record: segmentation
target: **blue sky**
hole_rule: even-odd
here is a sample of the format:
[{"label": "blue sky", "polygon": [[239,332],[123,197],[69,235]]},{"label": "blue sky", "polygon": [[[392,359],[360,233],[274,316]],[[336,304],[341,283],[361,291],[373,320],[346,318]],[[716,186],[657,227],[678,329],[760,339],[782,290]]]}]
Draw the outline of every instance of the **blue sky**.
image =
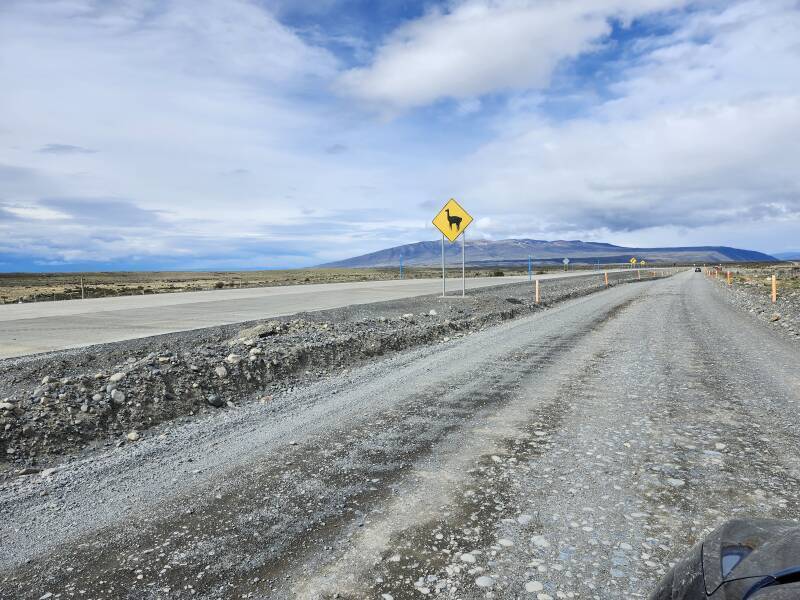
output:
[{"label": "blue sky", "polygon": [[640,246],[720,244],[774,252],[797,247],[800,229],[800,4],[794,0],[454,0],[443,2],[300,0],[7,0],[0,4],[0,197],[0,270],[272,268],[312,265],[407,242],[436,238],[430,218],[450,196],[459,199],[477,218],[469,235],[484,238],[580,239]]}]

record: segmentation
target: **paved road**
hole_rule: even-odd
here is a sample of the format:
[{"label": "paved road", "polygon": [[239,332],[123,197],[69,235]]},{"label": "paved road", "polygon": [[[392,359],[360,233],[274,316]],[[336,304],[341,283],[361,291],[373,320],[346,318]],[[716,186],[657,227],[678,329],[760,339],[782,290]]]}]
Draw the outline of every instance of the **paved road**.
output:
[{"label": "paved road", "polygon": [[[284,286],[122,297],[22,304],[0,305],[0,359],[201,328],[280,316],[305,311],[314,311],[437,293],[441,290],[441,279],[411,279],[409,280]],[[467,279],[467,288],[472,289],[525,280],[525,277]],[[586,271],[537,276],[541,279],[587,275]],[[448,280],[448,292],[457,294],[462,289],[460,280]]]},{"label": "paved road", "polygon": [[800,517],[800,435],[794,418],[800,399],[799,348],[725,303],[705,277],[685,272],[669,279],[612,288],[463,338],[399,355],[296,391],[265,406],[253,405],[207,419],[167,428],[132,445],[75,461],[53,476],[0,488],[0,596],[34,598],[49,593],[85,598],[417,598],[424,594],[452,598],[570,598],[591,599],[644,598],[675,558],[705,532],[732,516],[753,515],[792,518]]}]

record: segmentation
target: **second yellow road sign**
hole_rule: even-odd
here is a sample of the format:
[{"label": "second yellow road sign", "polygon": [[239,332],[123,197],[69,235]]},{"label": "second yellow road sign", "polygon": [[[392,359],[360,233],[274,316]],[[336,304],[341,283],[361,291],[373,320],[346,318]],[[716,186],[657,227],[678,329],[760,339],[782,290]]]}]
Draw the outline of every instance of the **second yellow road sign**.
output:
[{"label": "second yellow road sign", "polygon": [[450,199],[433,220],[433,224],[450,242],[454,242],[467,228],[473,220],[467,211],[457,203],[454,199]]}]

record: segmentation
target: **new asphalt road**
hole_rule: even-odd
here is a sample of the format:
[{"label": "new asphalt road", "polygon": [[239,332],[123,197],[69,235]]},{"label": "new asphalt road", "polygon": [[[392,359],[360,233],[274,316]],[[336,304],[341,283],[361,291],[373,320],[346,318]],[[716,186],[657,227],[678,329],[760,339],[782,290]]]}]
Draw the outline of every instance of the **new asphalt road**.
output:
[{"label": "new asphalt road", "polygon": [[151,432],[137,443],[92,453],[44,476],[13,479],[0,488],[0,596],[11,598],[330,598],[398,600],[429,595],[446,598],[645,599],[670,564],[713,527],[733,517],[753,516],[795,519],[800,515],[800,435],[794,418],[800,401],[799,347],[724,301],[720,290],[700,274],[686,273],[665,279],[618,286],[454,340],[398,354],[295,390],[264,405],[255,404]]},{"label": "new asphalt road", "polygon": [[[121,297],[20,304],[0,305],[0,359],[188,330],[286,315],[304,311],[315,311],[351,305],[391,300],[437,293],[441,290],[441,279],[410,279],[399,281],[385,281],[254,288]],[[473,278],[466,281],[467,290],[525,280],[524,276],[499,278]],[[448,293],[459,294],[461,289],[461,280],[448,279]],[[586,271],[537,276],[541,279],[586,275]]]}]

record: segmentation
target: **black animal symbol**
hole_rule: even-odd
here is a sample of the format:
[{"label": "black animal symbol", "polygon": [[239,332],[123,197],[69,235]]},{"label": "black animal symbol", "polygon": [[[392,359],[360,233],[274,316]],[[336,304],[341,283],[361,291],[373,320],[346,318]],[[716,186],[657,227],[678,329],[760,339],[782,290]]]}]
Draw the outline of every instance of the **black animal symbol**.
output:
[{"label": "black animal symbol", "polygon": [[447,217],[451,231],[454,225],[455,225],[457,231],[460,231],[460,226],[462,221],[462,217],[458,216],[451,216],[449,209],[446,209]]}]

